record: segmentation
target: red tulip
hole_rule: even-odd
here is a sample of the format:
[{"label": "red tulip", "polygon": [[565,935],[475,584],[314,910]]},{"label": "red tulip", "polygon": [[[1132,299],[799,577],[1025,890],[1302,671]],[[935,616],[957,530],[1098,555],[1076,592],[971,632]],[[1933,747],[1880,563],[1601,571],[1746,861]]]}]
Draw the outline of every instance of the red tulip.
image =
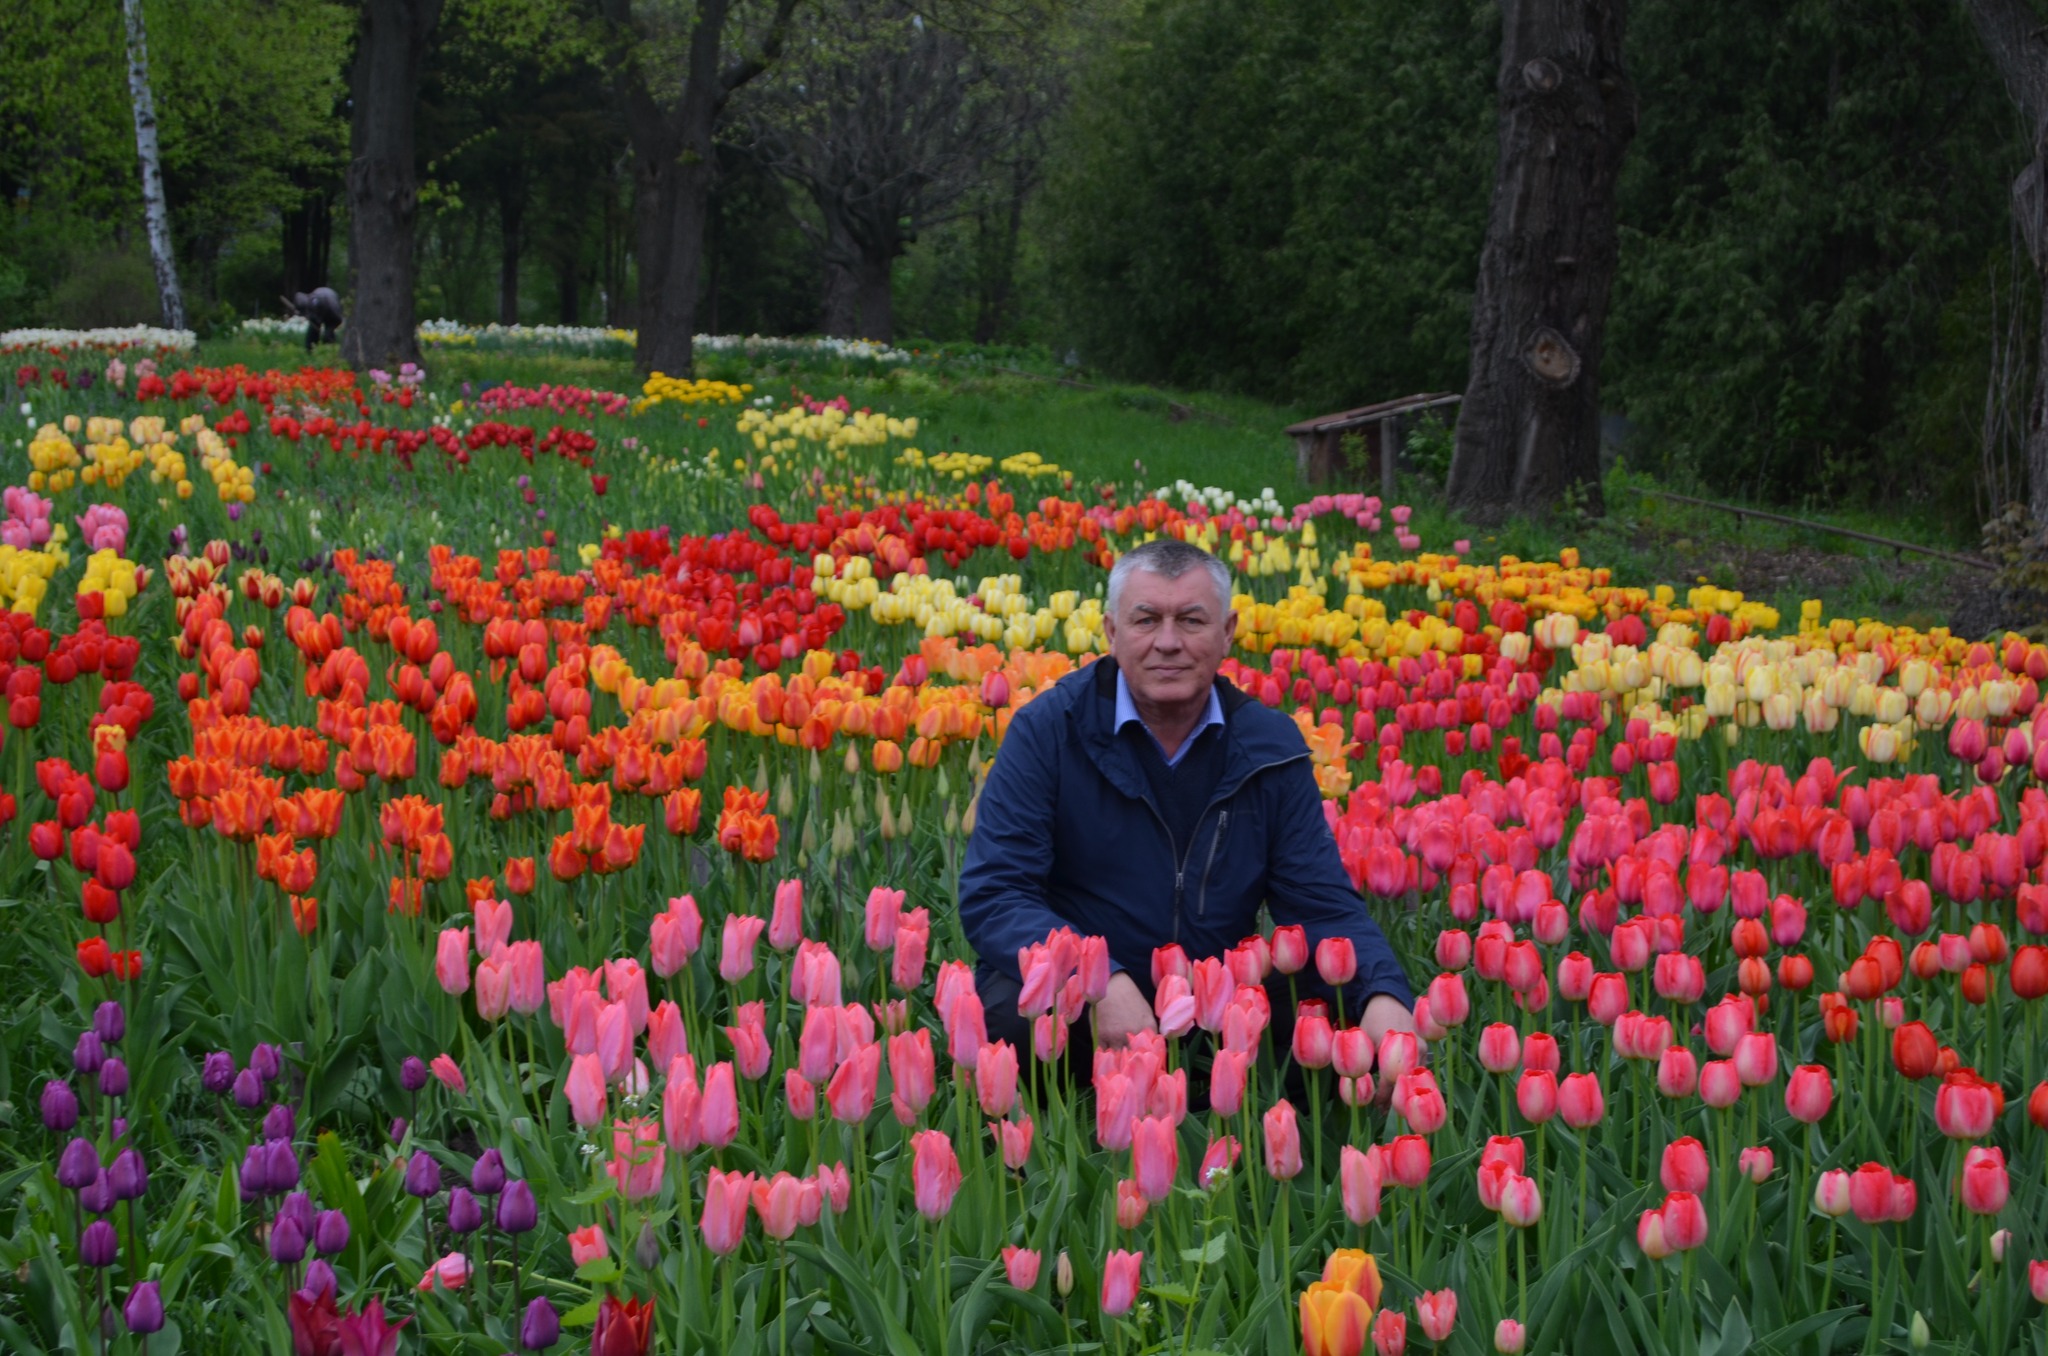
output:
[{"label": "red tulip", "polygon": [[1750,1033],[1738,1041],[1733,1060],[1737,1077],[1745,1087],[1761,1086],[1775,1078],[1778,1070],[1778,1050],[1775,1037],[1768,1033]]},{"label": "red tulip", "polygon": [[1687,1251],[1702,1246],[1708,1237],[1708,1220],[1702,1203],[1696,1194],[1682,1190],[1669,1192],[1661,1209],[1665,1240],[1674,1251]]},{"label": "red tulip", "polygon": [[1666,1049],[1659,1058],[1657,1084],[1660,1094],[1668,1098],[1681,1099],[1691,1096],[1696,1091],[1698,1080],[1698,1060],[1690,1049],[1682,1045],[1675,1045]]},{"label": "red tulip", "polygon": [[1406,1120],[1413,1131],[1425,1135],[1431,1134],[1442,1127],[1447,1118],[1448,1109],[1433,1074],[1425,1069],[1414,1069],[1396,1079],[1392,1101],[1393,1109]]},{"label": "red tulip", "polygon": [[1979,1139],[1989,1134],[1998,1112],[1993,1088],[1970,1071],[1960,1070],[1945,1079],[1936,1096],[1935,1117],[1942,1135],[1959,1140]]},{"label": "red tulip", "polygon": [[1333,1054],[1334,1034],[1321,1002],[1309,1001],[1300,1005],[1293,1033],[1292,1052],[1296,1062],[1305,1068],[1316,1069],[1327,1067],[1331,1062]]},{"label": "red tulip", "polygon": [[1318,943],[1315,952],[1315,961],[1318,973],[1325,982],[1336,989],[1350,983],[1357,973],[1357,963],[1354,944],[1348,936],[1330,936]]},{"label": "red tulip", "polygon": [[1297,924],[1275,927],[1271,943],[1273,969],[1284,975],[1299,973],[1308,964],[1309,952],[1305,929]]},{"label": "red tulip", "polygon": [[1422,1135],[1408,1134],[1394,1138],[1382,1151],[1382,1164],[1386,1180],[1397,1186],[1410,1189],[1419,1189],[1426,1185],[1431,1167],[1431,1153],[1428,1142]]},{"label": "red tulip", "polygon": [[1513,1070],[1520,1062],[1520,1037],[1515,1028],[1505,1023],[1492,1023],[1481,1032],[1478,1044],[1478,1058],[1483,1067],[1494,1074],[1503,1074]]},{"label": "red tulip", "polygon": [[1696,1194],[1705,1190],[1709,1179],[1709,1164],[1703,1145],[1695,1137],[1687,1136],[1669,1143],[1664,1151],[1659,1175],[1667,1192],[1688,1192]]},{"label": "red tulip", "polygon": [[1893,1174],[1880,1163],[1867,1162],[1849,1175],[1848,1191],[1850,1207],[1861,1222],[1868,1224],[1887,1222],[1891,1218],[1893,1199]]},{"label": "red tulip", "polygon": [[1028,1291],[1035,1288],[1041,1266],[1041,1255],[1039,1251],[1008,1244],[1002,1251],[1006,1281],[1015,1289]]}]

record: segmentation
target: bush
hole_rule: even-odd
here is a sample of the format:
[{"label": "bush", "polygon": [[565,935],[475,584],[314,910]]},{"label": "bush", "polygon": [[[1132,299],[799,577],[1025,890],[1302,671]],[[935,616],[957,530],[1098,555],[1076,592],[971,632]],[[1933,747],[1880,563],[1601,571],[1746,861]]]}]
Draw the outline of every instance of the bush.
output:
[{"label": "bush", "polygon": [[161,304],[152,267],[146,257],[133,249],[108,248],[75,257],[68,274],[51,289],[44,307],[47,324],[65,328],[95,328],[161,322]]}]

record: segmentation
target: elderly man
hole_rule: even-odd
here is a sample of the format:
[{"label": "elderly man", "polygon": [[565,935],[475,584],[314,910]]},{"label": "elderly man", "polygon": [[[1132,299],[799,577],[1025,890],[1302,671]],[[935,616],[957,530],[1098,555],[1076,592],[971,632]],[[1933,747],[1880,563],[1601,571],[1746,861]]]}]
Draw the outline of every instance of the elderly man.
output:
[{"label": "elderly man", "polygon": [[[1167,538],[1144,544],[1119,559],[1109,578],[1104,625],[1110,656],[1068,676],[1017,712],[983,790],[960,882],[959,919],[981,962],[976,975],[990,1037],[1025,1046],[1030,1032],[1017,1011],[1019,949],[1063,925],[1106,938],[1114,973],[1094,1016],[1094,1040],[1112,1048],[1155,1026],[1151,998],[1153,949],[1177,942],[1191,959],[1218,956],[1254,931],[1262,902],[1278,924],[1301,924],[1312,947],[1327,937],[1349,937],[1359,964],[1344,1006],[1377,1040],[1391,1029],[1413,1030],[1412,993],[1398,961],[1347,876],[1325,817],[1306,742],[1290,719],[1250,699],[1216,675],[1235,633],[1229,569],[1199,547]],[[1276,1036],[1293,1026],[1283,1003],[1276,1006]],[[1327,995],[1311,968],[1300,979]]]}]

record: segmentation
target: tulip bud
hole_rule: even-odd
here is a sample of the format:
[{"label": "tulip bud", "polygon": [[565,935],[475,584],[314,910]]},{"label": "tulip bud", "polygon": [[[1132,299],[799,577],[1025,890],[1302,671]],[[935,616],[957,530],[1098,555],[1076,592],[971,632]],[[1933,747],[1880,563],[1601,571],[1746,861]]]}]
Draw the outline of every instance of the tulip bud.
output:
[{"label": "tulip bud", "polygon": [[272,1260],[282,1265],[291,1266],[303,1260],[308,1243],[299,1221],[294,1216],[282,1215],[272,1223],[269,1239],[269,1250]]},{"label": "tulip bud", "polygon": [[251,1067],[244,1069],[235,1076],[232,1086],[234,1103],[244,1110],[253,1110],[264,1101],[263,1081],[255,1069]]},{"label": "tulip bud", "polygon": [[479,1228],[483,1222],[482,1210],[474,1194],[467,1187],[457,1186],[450,1191],[447,1218],[447,1225],[450,1231],[457,1234],[467,1234]]},{"label": "tulip bud", "polygon": [[428,1151],[421,1149],[414,1152],[408,1164],[405,1176],[405,1189],[408,1194],[421,1198],[427,1198],[437,1194],[440,1188],[440,1172],[439,1165]]},{"label": "tulip bud", "polygon": [[265,1139],[293,1139],[295,1131],[295,1115],[291,1105],[284,1103],[279,1103],[271,1108],[264,1118],[262,1125],[262,1134]]},{"label": "tulip bud", "polygon": [[489,1198],[496,1195],[505,1188],[507,1173],[501,1151],[496,1148],[489,1148],[480,1155],[472,1170],[470,1188],[478,1196]]},{"label": "tulip bud", "polygon": [[633,1247],[634,1260],[643,1269],[651,1272],[657,1269],[661,1260],[661,1252],[659,1238],[650,1219],[643,1219],[642,1225]]},{"label": "tulip bud", "polygon": [[559,1316],[553,1305],[545,1297],[537,1297],[528,1306],[522,1318],[519,1331],[519,1341],[522,1348],[531,1351],[542,1351],[556,1344],[560,1338],[561,1328]]},{"label": "tulip bud", "polygon": [[70,1190],[79,1190],[95,1182],[101,1176],[101,1165],[97,1150],[91,1141],[82,1137],[73,1137],[59,1156],[57,1175],[60,1186]]},{"label": "tulip bud", "polygon": [[106,1059],[103,1043],[95,1030],[88,1029],[80,1033],[74,1046],[73,1063],[75,1072],[89,1076],[98,1072]]},{"label": "tulip bud", "polygon": [[273,1043],[258,1043],[251,1052],[250,1065],[265,1083],[276,1080],[282,1072],[282,1053],[279,1047]]},{"label": "tulip bud", "polygon": [[112,1224],[104,1219],[94,1219],[82,1232],[79,1244],[79,1255],[81,1263],[89,1267],[104,1268],[112,1265],[118,1256],[118,1237]]},{"label": "tulip bud", "polygon": [[417,1093],[425,1087],[430,1076],[430,1072],[425,1061],[416,1055],[406,1057],[401,1066],[400,1079],[402,1088],[409,1093]]},{"label": "tulip bud", "polygon": [[225,1051],[215,1051],[206,1055],[202,1068],[202,1086],[205,1091],[217,1095],[225,1093],[233,1086],[236,1076],[236,1067],[232,1055]]},{"label": "tulip bud", "polygon": [[127,1147],[118,1154],[106,1174],[113,1199],[117,1201],[132,1201],[140,1198],[147,1192],[148,1174],[145,1161],[137,1148]]},{"label": "tulip bud", "polygon": [[345,1250],[350,1238],[350,1226],[345,1213],[337,1208],[321,1212],[316,1219],[312,1239],[314,1249],[322,1255],[333,1255]]},{"label": "tulip bud", "polygon": [[121,1098],[127,1095],[130,1083],[128,1070],[124,1060],[117,1056],[107,1058],[101,1065],[98,1072],[98,1084],[101,1095],[110,1098]]},{"label": "tulip bud", "polygon": [[60,1079],[49,1079],[44,1085],[40,1099],[41,1118],[46,1129],[55,1134],[71,1130],[79,1120],[79,1103],[68,1082]]},{"label": "tulip bud", "polygon": [[120,1043],[125,1034],[125,1013],[120,1002],[108,1000],[99,1004],[94,1013],[93,1029],[103,1043],[111,1045]]},{"label": "tulip bud", "polygon": [[1074,1288],[1074,1274],[1072,1264],[1066,1251],[1062,1250],[1056,1259],[1055,1272],[1055,1290],[1063,1299],[1071,1295]]},{"label": "tulip bud", "polygon": [[160,1331],[164,1324],[165,1315],[160,1293],[160,1282],[152,1280],[137,1283],[132,1289],[123,1309],[123,1315],[126,1326],[131,1333],[144,1336]]},{"label": "tulip bud", "polygon": [[1931,1333],[1927,1321],[1922,1313],[1917,1310],[1913,1313],[1909,1329],[1909,1341],[1912,1349],[1916,1351],[1924,1350],[1931,1344]]},{"label": "tulip bud", "polygon": [[521,1234],[532,1230],[537,1225],[537,1204],[530,1185],[524,1179],[510,1181],[505,1187],[496,1207],[496,1225],[499,1230],[508,1234]]}]

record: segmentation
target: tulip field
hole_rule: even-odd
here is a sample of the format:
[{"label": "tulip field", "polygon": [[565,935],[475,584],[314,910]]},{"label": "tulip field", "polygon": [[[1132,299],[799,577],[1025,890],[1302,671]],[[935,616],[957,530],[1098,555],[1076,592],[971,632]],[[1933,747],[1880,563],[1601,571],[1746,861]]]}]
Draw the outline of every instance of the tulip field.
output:
[{"label": "tulip field", "polygon": [[[226,368],[152,333],[0,339],[10,425],[0,436],[0,823],[0,1349],[14,1353],[951,1353],[1762,1353],[2048,1351],[2048,647],[1767,606],[1722,589],[1615,577],[1596,560],[1487,558],[1369,495],[1097,484],[1030,450],[950,451],[909,408],[869,409],[835,389],[656,377],[623,390],[446,382],[433,371]],[[1235,569],[1239,633],[1223,676],[1300,724],[1342,859],[1415,983],[1419,1032],[1374,1043],[1312,994],[1349,979],[1353,956],[1271,927],[1221,955],[1154,954],[1157,1033],[1082,1063],[1066,1053],[1110,977],[1101,939],[1057,932],[1021,956],[1031,1048],[991,1041],[954,906],[978,791],[1017,708],[1102,649],[1101,587],[1117,552],[1166,533],[1208,545]],[[1270,1020],[1303,998],[1288,1041]]]}]

